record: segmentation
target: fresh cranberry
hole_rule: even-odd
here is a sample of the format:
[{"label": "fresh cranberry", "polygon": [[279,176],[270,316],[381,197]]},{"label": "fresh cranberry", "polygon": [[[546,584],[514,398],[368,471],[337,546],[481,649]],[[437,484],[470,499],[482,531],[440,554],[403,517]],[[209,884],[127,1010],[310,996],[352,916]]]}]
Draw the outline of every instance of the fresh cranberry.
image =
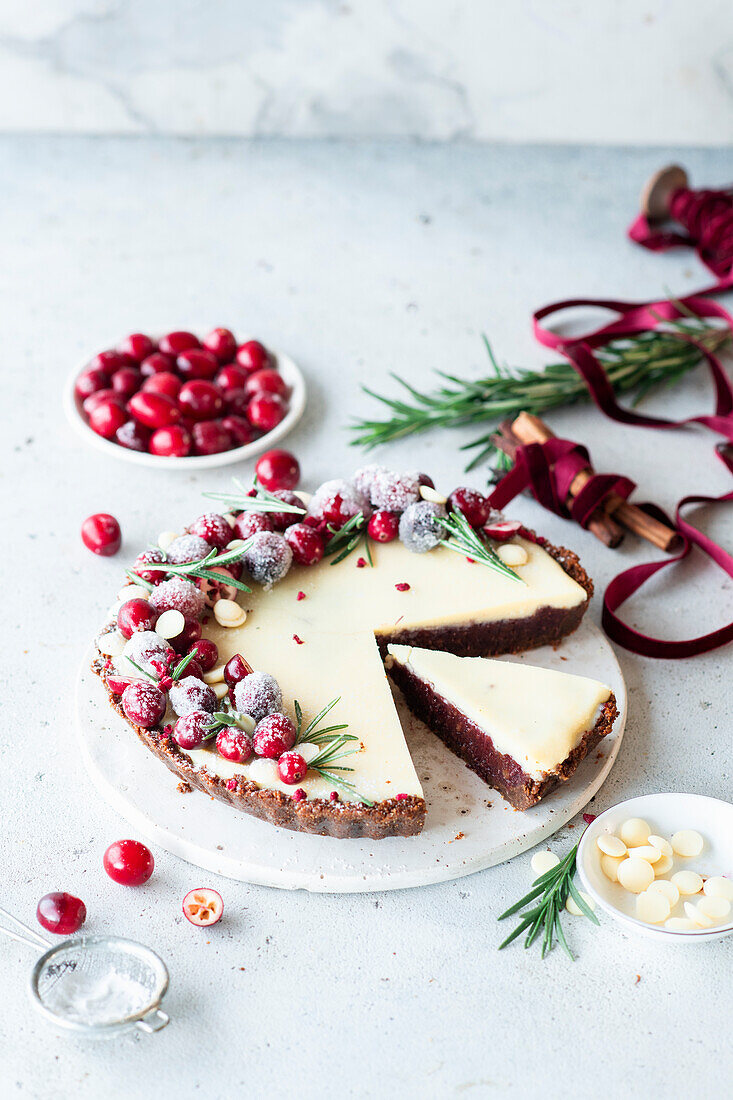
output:
[{"label": "fresh cranberry", "polygon": [[219,755],[235,763],[246,763],[252,755],[253,751],[252,741],[245,732],[233,727],[224,727],[216,736],[216,747]]},{"label": "fresh cranberry", "polygon": [[420,472],[417,476],[419,486],[423,486],[434,489],[435,485],[433,479],[428,475],[424,473]]},{"label": "fresh cranberry", "polygon": [[373,513],[369,520],[367,529],[369,537],[376,541],[385,543],[393,541],[398,535],[400,516],[396,513],[384,510],[378,510]]},{"label": "fresh cranberry", "polygon": [[457,488],[449,495],[447,504],[449,511],[460,511],[472,527],[477,528],[482,527],[487,521],[491,512],[491,507],[488,499],[479,492],[468,488]]},{"label": "fresh cranberry", "polygon": [[187,665],[182,674],[181,679],[183,679],[187,677],[203,681],[203,677],[204,673],[203,669],[196,658],[193,658]]},{"label": "fresh cranberry", "polygon": [[118,611],[117,625],[119,630],[125,638],[129,639],[133,633],[144,631],[153,631],[158,618],[158,612],[147,600],[140,598],[134,598],[125,602]]},{"label": "fresh cranberry", "polygon": [[150,440],[149,449],[151,454],[166,457],[185,457],[190,454],[192,447],[192,437],[187,429],[179,425],[161,428],[154,432]]},{"label": "fresh cranberry", "polygon": [[97,391],[84,399],[82,407],[87,417],[90,417],[92,412],[98,407],[111,401],[117,404],[121,407],[124,407],[124,399],[114,389],[106,388]]},{"label": "fresh cranberry", "polygon": [[205,336],[202,342],[204,347],[214,355],[220,363],[228,363],[233,359],[237,349],[236,341],[234,336],[231,331],[222,327],[214,329]]},{"label": "fresh cranberry", "polygon": [[156,346],[153,340],[147,335],[140,333],[134,333],[127,336],[120,342],[119,351],[129,356],[139,364],[156,350]]},{"label": "fresh cranberry", "polygon": [[207,712],[196,710],[178,718],[173,728],[172,736],[176,743],[183,749],[196,749],[201,745],[210,732],[207,727],[212,723],[212,715]]},{"label": "fresh cranberry", "polygon": [[154,866],[154,858],[149,849],[142,843],[134,840],[124,839],[111,844],[104,853],[103,866],[108,875],[117,883],[128,886],[140,886],[147,882],[153,874]]},{"label": "fresh cranberry", "polygon": [[226,405],[228,415],[242,416],[246,416],[248,406],[250,401],[250,397],[243,388],[228,389],[224,394]]},{"label": "fresh cranberry", "polygon": [[93,552],[102,556],[112,556],[120,549],[121,541],[121,530],[118,521],[111,514],[99,513],[90,516],[85,519],[81,528],[81,536],[85,546]]},{"label": "fresh cranberry", "polygon": [[285,417],[287,410],[287,405],[280,396],[265,393],[252,398],[247,407],[247,417],[252,425],[264,432],[272,431]]},{"label": "fresh cranberry", "polygon": [[284,713],[276,712],[266,716],[260,720],[255,730],[253,741],[255,753],[261,757],[276,759],[293,747],[296,739],[296,730],[291,720]]},{"label": "fresh cranberry", "polygon": [[158,584],[165,578],[166,570],[150,568],[151,565],[166,562],[165,554],[159,549],[155,548],[141,552],[135,560],[132,567],[132,572],[142,579],[153,584]]},{"label": "fresh cranberry", "polygon": [[255,469],[259,482],[269,491],[280,489],[291,490],[295,489],[300,479],[300,468],[297,459],[289,452],[280,449],[276,449],[267,452],[260,457],[256,464]]},{"label": "fresh cranberry", "polygon": [[126,411],[117,399],[107,399],[94,408],[89,417],[89,425],[95,433],[106,439],[111,439],[128,418]]},{"label": "fresh cranberry", "polygon": [[194,334],[186,331],[174,331],[163,336],[159,341],[159,350],[162,352],[175,358],[187,350],[201,347],[200,342]]},{"label": "fresh cranberry", "polygon": [[240,654],[234,654],[226,664],[224,668],[224,679],[230,689],[233,689],[235,685],[243,680],[252,673],[252,669]]},{"label": "fresh cranberry", "polygon": [[249,373],[271,366],[271,358],[265,347],[259,341],[253,340],[244,343],[238,347],[235,358],[238,365],[242,367]]},{"label": "fresh cranberry", "polygon": [[297,564],[308,566],[316,564],[323,558],[324,550],[324,542],[320,533],[308,525],[301,523],[297,523],[285,529],[284,536],[292,551],[294,560]]},{"label": "fresh cranberry", "polygon": [[115,434],[115,441],[120,445],[128,449],[140,452],[148,452],[151,435],[150,430],[146,428],[134,420],[128,420],[118,428]]},{"label": "fresh cranberry", "polygon": [[137,366],[135,360],[127,354],[111,349],[99,353],[91,360],[87,366],[86,370],[101,370],[105,372],[109,375],[122,368],[128,366]]},{"label": "fresh cranberry", "polygon": [[297,788],[291,796],[292,801],[298,802],[306,799],[307,797],[306,791],[302,788]]},{"label": "fresh cranberry", "polygon": [[94,393],[109,386],[109,375],[104,371],[100,369],[87,369],[80,374],[76,380],[75,387],[75,392],[78,399],[83,401]]},{"label": "fresh cranberry", "polygon": [[201,348],[193,348],[183,353],[177,357],[176,364],[179,374],[186,380],[200,379],[211,380],[219,369],[219,363],[216,357],[210,352]]},{"label": "fresh cranberry", "polygon": [[181,410],[196,421],[203,421],[210,420],[219,415],[224,410],[224,401],[220,393],[211,382],[200,379],[185,382],[181,389],[178,398],[178,403]]},{"label": "fresh cranberry", "polygon": [[288,388],[283,378],[275,369],[263,369],[255,372],[248,377],[245,384],[245,390],[249,396],[253,396],[265,393],[269,393],[284,397],[288,392]]},{"label": "fresh cranberry", "polygon": [[125,715],[135,724],[145,729],[150,729],[156,726],[164,716],[166,708],[166,696],[156,685],[149,681],[135,681],[126,688],[122,696],[122,705]]},{"label": "fresh cranberry", "polygon": [[230,435],[235,445],[240,446],[244,446],[252,442],[256,434],[249,422],[243,417],[236,415],[227,415],[221,419],[221,425]]},{"label": "fresh cranberry", "polygon": [[204,455],[219,453],[230,449],[232,444],[232,437],[219,421],[210,420],[194,424],[192,432],[194,447],[197,454]]},{"label": "fresh cranberry", "polygon": [[198,517],[188,527],[188,533],[200,537],[219,550],[224,550],[233,537],[232,529],[223,515],[211,512]]},{"label": "fresh cranberry", "polygon": [[247,376],[247,372],[235,364],[228,364],[220,369],[214,379],[215,384],[226,397],[228,391],[239,390],[243,390]]},{"label": "fresh cranberry", "polygon": [[165,371],[148,376],[142,384],[142,391],[162,394],[176,402],[183,383],[176,374],[169,371]]},{"label": "fresh cranberry", "polygon": [[201,637],[202,629],[201,623],[196,619],[184,615],[185,622],[184,626],[180,633],[169,641],[178,654],[183,655],[189,652],[192,645],[198,641]]},{"label": "fresh cranberry", "polygon": [[[204,672],[207,672],[214,668],[218,659],[218,647],[212,640],[200,638],[191,643],[186,652],[192,653]],[[200,623],[196,625],[200,628]]]},{"label": "fresh cranberry", "polygon": [[158,351],[154,352],[143,360],[140,367],[142,376],[148,378],[160,373],[169,373],[174,371],[175,367],[175,358]]},{"label": "fresh cranberry", "polygon": [[300,515],[295,512],[274,512],[268,513],[275,530],[283,531],[294,523],[299,521],[300,517],[305,511],[303,503],[292,491],[284,489],[276,489],[272,495],[286,504],[292,505],[300,510]]},{"label": "fresh cranberry", "polygon": [[180,419],[180,410],[171,399],[161,394],[140,391],[129,400],[127,407],[129,411],[139,422],[152,429],[156,429],[173,425]]},{"label": "fresh cranberry", "polygon": [[112,377],[112,387],[123,399],[127,400],[140,388],[143,378],[139,369],[131,367],[124,367],[117,371]]},{"label": "fresh cranberry", "polygon": [[278,761],[278,771],[281,781],[287,784],[294,784],[301,781],[305,776],[308,770],[308,766],[305,760],[298,752],[288,751],[281,755]]},{"label": "fresh cranberry", "polygon": [[182,909],[185,917],[193,925],[199,927],[208,927],[218,923],[223,914],[223,900],[219,892],[211,888],[198,888],[188,892],[183,900]]},{"label": "fresh cranberry", "polygon": [[274,531],[274,526],[269,516],[263,513],[244,512],[239,515],[235,521],[235,530],[237,537],[246,540],[259,531]]},{"label": "fresh cranberry", "polygon": [[53,892],[45,895],[38,901],[36,917],[39,923],[49,932],[60,935],[69,935],[78,931],[86,920],[86,907],[80,899],[66,892]]}]

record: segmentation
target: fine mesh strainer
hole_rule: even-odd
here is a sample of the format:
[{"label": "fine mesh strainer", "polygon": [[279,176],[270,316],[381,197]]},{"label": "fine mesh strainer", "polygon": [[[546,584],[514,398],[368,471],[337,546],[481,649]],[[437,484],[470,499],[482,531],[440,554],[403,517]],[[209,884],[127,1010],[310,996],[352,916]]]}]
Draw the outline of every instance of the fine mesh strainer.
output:
[{"label": "fine mesh strainer", "polygon": [[40,1012],[57,1025],[94,1037],[111,1036],[134,1026],[149,1033],[161,1030],[169,1021],[169,1017],[159,1006],[168,988],[169,978],[166,966],[154,951],[137,942],[113,936],[82,936],[52,945],[35,930],[0,907],[0,915],[14,927],[0,927],[0,932],[43,952],[33,968],[30,981],[31,997]]}]

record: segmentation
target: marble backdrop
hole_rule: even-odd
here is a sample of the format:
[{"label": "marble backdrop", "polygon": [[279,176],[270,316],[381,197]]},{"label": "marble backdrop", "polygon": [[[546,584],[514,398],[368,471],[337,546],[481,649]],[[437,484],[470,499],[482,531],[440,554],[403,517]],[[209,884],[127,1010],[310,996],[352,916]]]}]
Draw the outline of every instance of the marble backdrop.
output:
[{"label": "marble backdrop", "polygon": [[0,130],[331,137],[395,136],[429,140],[487,140],[722,144],[733,138],[733,5],[727,0],[469,0],[0,0]]}]

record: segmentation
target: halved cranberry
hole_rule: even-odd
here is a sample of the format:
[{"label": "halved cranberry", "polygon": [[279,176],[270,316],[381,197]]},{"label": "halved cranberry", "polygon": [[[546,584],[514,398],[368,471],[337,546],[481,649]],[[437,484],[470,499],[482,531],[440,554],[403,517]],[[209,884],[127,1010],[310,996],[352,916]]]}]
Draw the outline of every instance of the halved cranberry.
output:
[{"label": "halved cranberry", "polygon": [[88,397],[84,399],[82,407],[85,414],[89,417],[93,411],[101,405],[111,401],[117,404],[121,407],[124,407],[124,400],[118,392],[111,388],[104,388],[95,392]]},{"label": "halved cranberry", "polygon": [[271,393],[280,396],[285,396],[288,392],[288,387],[281,375],[274,369],[263,369],[255,372],[249,376],[245,384],[245,390],[251,397],[263,393]]},{"label": "halved cranberry", "polygon": [[153,340],[147,335],[140,333],[134,333],[127,336],[120,342],[119,351],[129,356],[139,364],[156,350],[156,346]]},{"label": "halved cranberry", "polygon": [[116,392],[125,400],[130,398],[140,387],[143,381],[143,377],[139,369],[131,367],[124,367],[114,373],[112,377],[112,388]]},{"label": "halved cranberry", "polygon": [[94,393],[109,386],[109,375],[104,371],[100,369],[92,369],[86,368],[77,378],[75,384],[75,392],[78,399],[83,401]]},{"label": "halved cranberry", "polygon": [[95,433],[106,439],[111,439],[119,428],[127,421],[128,415],[117,399],[107,399],[92,410],[89,419],[89,425]]},{"label": "halved cranberry", "polygon": [[247,417],[253,426],[260,429],[264,432],[268,432],[274,429],[285,417],[287,410],[287,406],[281,397],[274,394],[265,393],[252,398],[247,407]]},{"label": "halved cranberry", "polygon": [[235,763],[245,763],[251,758],[253,751],[252,741],[244,731],[239,730],[235,727],[224,727],[216,736],[216,747],[219,755]]},{"label": "halved cranberry", "polygon": [[228,415],[220,419],[220,424],[230,435],[235,446],[244,446],[253,441],[256,437],[256,432],[244,417],[232,415]]},{"label": "halved cranberry", "polygon": [[244,343],[237,348],[236,357],[236,361],[238,365],[242,367],[249,373],[271,366],[271,358],[266,348],[259,341],[253,340]]},{"label": "halved cranberry", "polygon": [[447,506],[450,511],[460,511],[471,526],[475,528],[482,527],[487,521],[491,512],[491,505],[486,497],[478,491],[462,487],[454,490],[448,497]]},{"label": "halved cranberry", "polygon": [[224,668],[224,680],[231,689],[254,671],[240,654],[234,654],[226,664]]},{"label": "halved cranberry", "polygon": [[276,449],[267,452],[258,459],[255,469],[259,482],[269,491],[280,489],[291,490],[295,489],[300,479],[300,469],[298,461],[291,453],[284,450]]},{"label": "halved cranberry", "polygon": [[103,857],[103,866],[108,875],[117,883],[129,886],[138,886],[147,882],[153,874],[154,866],[154,858],[149,849],[143,843],[133,840],[125,839],[112,843],[106,850]]},{"label": "halved cranberry", "polygon": [[292,551],[294,560],[297,564],[308,566],[316,564],[323,558],[324,550],[324,541],[320,533],[311,527],[303,523],[297,523],[288,527],[284,532],[284,536]]},{"label": "halved cranberry", "polygon": [[246,416],[247,408],[250,401],[250,397],[242,387],[225,391],[224,396],[226,404],[227,413],[231,415],[240,416]]},{"label": "halved cranberry", "polygon": [[132,570],[137,576],[146,581],[153,584],[158,584],[165,578],[166,570],[151,568],[152,564],[165,563],[166,559],[165,555],[160,549],[154,548],[142,552],[138,555],[133,564]]},{"label": "halved cranberry", "polygon": [[158,351],[145,358],[141,364],[140,370],[142,375],[147,378],[163,372],[173,372],[175,365],[175,358]]},{"label": "halved cranberry", "polygon": [[149,447],[150,454],[166,457],[185,457],[190,454],[192,446],[192,439],[190,433],[183,427],[179,425],[165,428],[161,428],[154,432],[150,440]]},{"label": "halved cranberry", "polygon": [[247,376],[247,372],[237,365],[230,363],[219,370],[214,379],[216,386],[226,395],[227,391],[234,390],[243,389]]},{"label": "halved cranberry", "polygon": [[219,453],[230,449],[232,444],[232,437],[219,421],[210,420],[194,424],[192,432],[194,447],[197,454],[203,455]]},{"label": "halved cranberry", "polygon": [[202,342],[204,347],[216,356],[217,360],[221,363],[228,363],[233,359],[237,349],[236,341],[234,336],[231,331],[226,328],[220,327],[214,329],[205,336]]},{"label": "halved cranberry", "polygon": [[125,602],[118,611],[117,624],[119,630],[127,640],[135,633],[143,631],[153,631],[158,618],[158,612],[147,600],[140,598],[134,598]]},{"label": "halved cranberry", "polygon": [[176,402],[183,383],[177,375],[170,371],[164,371],[148,376],[142,384],[142,391],[162,394],[167,397]]},{"label": "halved cranberry", "polygon": [[172,639],[169,640],[176,652],[182,655],[190,651],[191,645],[201,638],[202,628],[201,624],[198,620],[185,616],[185,624],[182,631]]},{"label": "halved cranberry", "polygon": [[194,334],[183,330],[179,330],[164,335],[159,341],[159,350],[162,352],[175,358],[187,350],[201,347],[200,342]]},{"label": "halved cranberry", "polygon": [[254,732],[253,743],[255,752],[258,756],[272,759],[276,759],[293,747],[296,739],[296,730],[291,720],[284,713],[276,712],[266,716],[260,720]]},{"label": "halved cranberry", "polygon": [[173,728],[172,737],[181,748],[188,750],[198,748],[204,741],[210,732],[207,727],[212,723],[212,715],[207,712],[196,710],[178,718]]},{"label": "halved cranberry", "polygon": [[506,541],[514,537],[521,531],[522,525],[517,521],[503,521],[488,522],[484,525],[483,530],[488,537],[496,541]]},{"label": "halved cranberry", "polygon": [[131,419],[125,422],[115,433],[115,441],[120,445],[128,449],[140,452],[147,452],[149,448],[149,444],[151,436],[150,430],[141,425],[136,421]]},{"label": "halved cranberry", "polygon": [[102,556],[112,556],[119,550],[121,543],[121,531],[119,523],[113,515],[102,513],[98,513],[87,517],[83,522],[81,529],[81,537],[86,547],[93,552]]},{"label": "halved cranberry", "polygon": [[210,512],[197,517],[187,528],[188,533],[200,537],[219,550],[224,550],[233,537],[232,528],[222,514]]},{"label": "halved cranberry", "polygon": [[[218,659],[218,647],[212,640],[199,637],[188,646],[187,653],[194,653],[196,659],[205,673],[214,668]],[[200,623],[196,625],[200,628]]]},{"label": "halved cranberry", "polygon": [[393,541],[398,535],[400,516],[396,513],[384,510],[378,510],[373,513],[369,520],[367,529],[369,537],[376,541],[385,543]]},{"label": "halved cranberry", "polygon": [[110,375],[121,368],[127,366],[137,366],[136,362],[127,354],[111,349],[98,353],[88,364],[86,370],[101,370]]},{"label": "halved cranberry", "polygon": [[274,531],[274,525],[268,515],[263,513],[243,512],[235,519],[235,531],[237,536],[242,539],[247,539],[259,531]]},{"label": "halved cranberry", "polygon": [[53,892],[45,895],[38,901],[36,917],[39,923],[49,932],[60,935],[70,935],[79,930],[86,920],[86,907],[80,899],[66,892]]},{"label": "halved cranberry", "polygon": [[278,761],[278,771],[281,781],[287,784],[294,784],[301,781],[305,776],[308,770],[308,766],[304,758],[299,753],[292,751],[287,751],[281,755]]},{"label": "halved cranberry", "polygon": [[145,729],[150,729],[158,725],[165,713],[167,700],[165,695],[156,685],[149,681],[135,681],[126,688],[122,695],[122,705],[124,713],[132,722]]},{"label": "halved cranberry", "polygon": [[105,675],[105,682],[111,691],[116,695],[121,696],[126,688],[134,681],[134,677],[124,676],[113,671]]},{"label": "halved cranberry", "polygon": [[202,348],[193,348],[179,355],[176,360],[176,365],[180,375],[188,380],[198,379],[211,380],[219,369],[219,362],[214,354]]},{"label": "halved cranberry", "polygon": [[196,926],[207,927],[218,923],[223,914],[223,901],[221,896],[216,890],[209,888],[198,888],[187,893],[183,900],[182,907],[184,915],[189,922]]},{"label": "halved cranberry", "polygon": [[127,408],[136,419],[151,429],[156,429],[171,426],[179,421],[181,413],[175,402],[162,394],[140,391],[129,400]]},{"label": "halved cranberry", "polygon": [[196,421],[203,421],[210,420],[220,415],[224,408],[224,401],[220,393],[211,382],[200,379],[185,382],[181,389],[178,398],[178,403],[181,410]]}]

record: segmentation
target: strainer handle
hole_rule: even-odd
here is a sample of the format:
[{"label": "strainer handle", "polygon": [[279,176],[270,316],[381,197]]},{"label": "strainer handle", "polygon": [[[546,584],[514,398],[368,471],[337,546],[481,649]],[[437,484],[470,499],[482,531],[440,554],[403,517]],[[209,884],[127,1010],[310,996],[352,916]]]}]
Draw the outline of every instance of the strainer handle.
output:
[{"label": "strainer handle", "polygon": [[169,1022],[170,1018],[165,1012],[158,1008],[154,1008],[145,1017],[138,1021],[136,1026],[147,1033],[157,1032],[166,1026]]},{"label": "strainer handle", "polygon": [[[0,933],[36,949],[45,951],[52,945],[34,929],[3,908],[0,908]],[[6,926],[11,922],[11,927]]]}]

